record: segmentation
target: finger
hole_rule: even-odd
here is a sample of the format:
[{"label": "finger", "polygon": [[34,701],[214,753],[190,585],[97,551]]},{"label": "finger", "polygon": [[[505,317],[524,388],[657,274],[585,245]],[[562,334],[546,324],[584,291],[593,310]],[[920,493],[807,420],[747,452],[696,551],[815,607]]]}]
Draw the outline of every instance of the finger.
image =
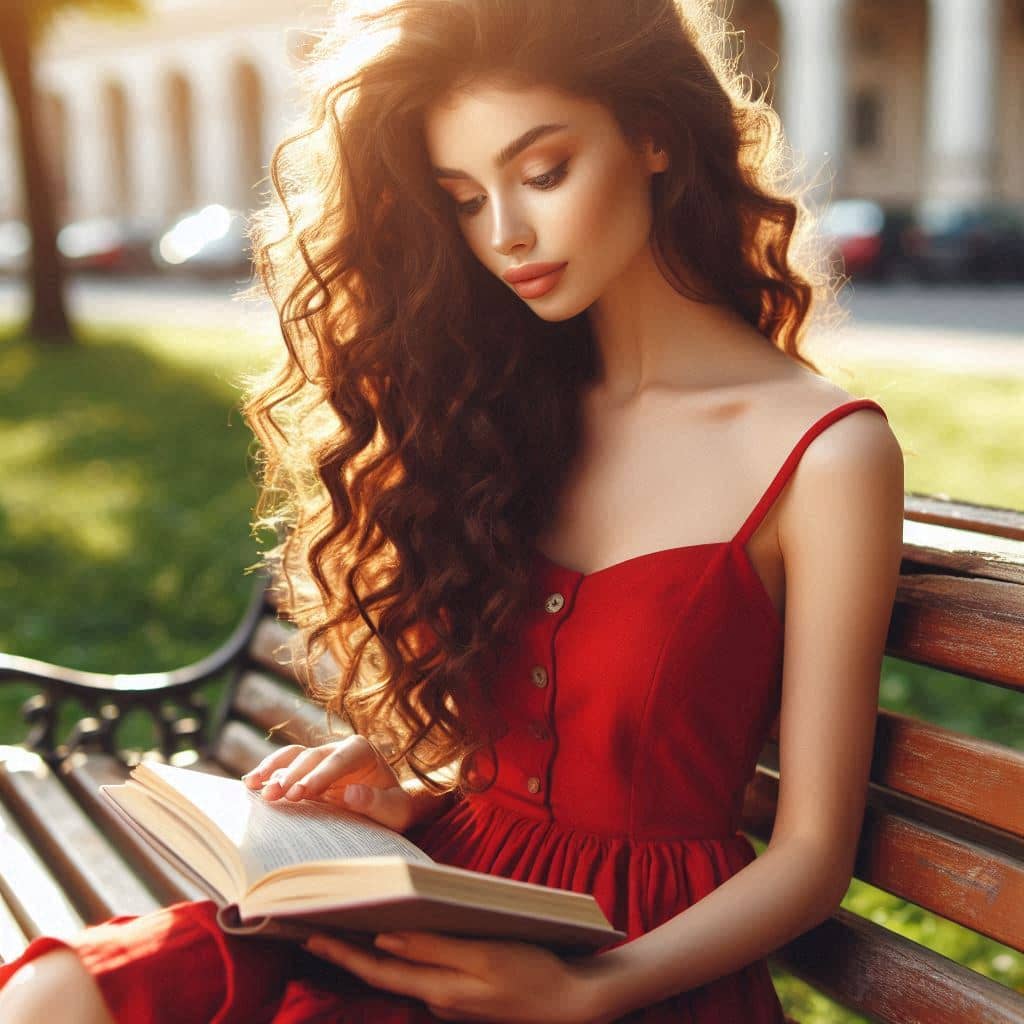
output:
[{"label": "finger", "polygon": [[[460,978],[464,977],[459,971],[433,966],[415,964],[392,956],[363,949],[330,936],[315,934],[303,946],[315,955],[331,961],[354,973],[373,986],[428,1001],[450,1002]],[[439,998],[443,992],[447,996],[443,1000]]]},{"label": "finger", "polygon": [[370,818],[391,829],[401,832],[408,828],[412,820],[413,804],[411,795],[400,786],[384,788],[357,784],[349,784],[344,788],[343,795],[345,807]]},{"label": "finger", "polygon": [[464,1020],[468,1017],[462,1012],[457,1010],[444,1008],[432,1003],[427,1002],[427,1007],[435,1017],[447,1020]]},{"label": "finger", "polygon": [[442,1007],[434,1003],[426,1002],[427,1007],[434,1016],[446,1020],[470,1020],[479,1019],[479,1013],[470,1014],[458,1009]]},{"label": "finger", "polygon": [[464,939],[438,933],[422,931],[408,932],[380,933],[375,939],[375,946],[412,961],[444,967],[457,968],[463,972],[479,976],[485,976],[501,954],[500,947],[506,944],[493,940]]},{"label": "finger", "polygon": [[353,782],[358,783],[371,778],[376,772],[378,765],[377,758],[371,747],[364,743],[350,744],[332,744],[323,747],[324,755],[315,766],[311,766],[306,778],[292,780],[301,782],[305,796],[313,798],[323,795],[326,791],[343,783]]},{"label": "finger", "polygon": [[290,744],[276,750],[262,760],[252,769],[241,777],[245,784],[251,789],[259,789],[269,774],[288,764],[307,748],[299,744]]},{"label": "finger", "polygon": [[[262,794],[266,799],[273,800],[287,794],[292,799],[300,799],[306,795],[304,784],[310,772],[330,756],[332,744],[305,748],[287,764],[271,771]],[[292,792],[292,786],[303,786],[302,792]]]}]

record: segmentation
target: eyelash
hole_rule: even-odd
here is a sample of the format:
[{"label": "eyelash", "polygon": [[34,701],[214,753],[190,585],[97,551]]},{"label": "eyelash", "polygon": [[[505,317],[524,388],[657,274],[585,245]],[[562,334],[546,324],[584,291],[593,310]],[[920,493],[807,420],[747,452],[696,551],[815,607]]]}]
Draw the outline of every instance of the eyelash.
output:
[{"label": "eyelash", "polygon": [[[567,159],[554,168],[527,181],[528,184],[533,184],[538,188],[544,190],[550,190],[556,187],[566,176],[569,160]],[[479,211],[479,206],[474,206],[478,199],[474,199],[466,202],[456,203],[456,210],[459,215],[469,218]],[[535,184],[542,178],[554,178],[551,184],[543,185]]]}]

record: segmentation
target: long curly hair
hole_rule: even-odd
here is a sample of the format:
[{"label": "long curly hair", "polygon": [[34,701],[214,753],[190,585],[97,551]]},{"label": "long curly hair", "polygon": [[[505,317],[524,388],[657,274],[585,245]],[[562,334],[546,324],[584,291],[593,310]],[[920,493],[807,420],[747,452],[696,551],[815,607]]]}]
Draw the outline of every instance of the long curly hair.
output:
[{"label": "long curly hair", "polygon": [[[308,694],[383,751],[401,777],[416,776],[431,792],[478,791],[491,784],[474,770],[475,754],[502,734],[490,681],[526,607],[535,540],[554,513],[559,492],[581,440],[580,386],[595,377],[595,349],[586,312],[561,322],[546,323],[475,259],[461,235],[453,202],[433,179],[424,136],[424,109],[454,88],[476,80],[550,85],[607,106],[627,139],[650,133],[669,155],[669,169],[652,178],[653,248],[665,277],[692,300],[726,302],[775,346],[817,371],[798,347],[812,313],[833,295],[823,246],[816,244],[814,215],[794,177],[778,114],[739,69],[738,36],[709,0],[352,0],[336,8],[299,76],[307,102],[303,119],[272,154],[272,198],[250,221],[257,293],[271,295],[285,342],[280,361],[265,374],[243,377],[243,414],[253,431],[261,487],[253,527],[275,533],[260,565],[270,571],[280,615],[296,625],[291,657]],[[696,291],[685,269],[699,266],[702,286]]]}]

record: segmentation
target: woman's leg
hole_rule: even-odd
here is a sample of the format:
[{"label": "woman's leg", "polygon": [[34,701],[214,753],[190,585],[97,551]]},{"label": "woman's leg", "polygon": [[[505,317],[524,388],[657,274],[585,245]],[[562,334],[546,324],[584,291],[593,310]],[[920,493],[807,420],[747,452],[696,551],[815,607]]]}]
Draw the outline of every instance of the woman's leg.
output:
[{"label": "woman's leg", "polygon": [[[69,1016],[69,991],[98,994],[106,1016],[82,1016],[82,1021],[164,1024],[246,1024],[271,1018],[294,971],[297,944],[230,935],[221,930],[215,919],[216,907],[212,900],[182,902],[139,916],[119,916],[91,926],[66,939],[49,936],[37,936],[18,958],[0,967],[0,1021],[8,1022],[7,1007],[21,999],[28,1007],[24,1020],[80,1020]],[[60,995],[59,1012],[48,1015],[44,1009],[55,990]],[[44,966],[34,974],[26,970],[36,962]],[[81,982],[84,971],[92,988]]]},{"label": "woman's leg", "polygon": [[72,949],[54,949],[23,965],[0,991],[0,1020],[7,1024],[37,1024],[42,1020],[61,1021],[70,1024],[117,1024],[108,1010],[97,983]]}]

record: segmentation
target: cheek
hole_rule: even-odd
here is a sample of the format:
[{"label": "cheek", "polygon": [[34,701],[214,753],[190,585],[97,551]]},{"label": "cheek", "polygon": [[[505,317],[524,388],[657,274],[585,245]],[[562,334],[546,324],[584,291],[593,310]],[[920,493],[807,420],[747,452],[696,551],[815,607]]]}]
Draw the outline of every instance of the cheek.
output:
[{"label": "cheek", "polygon": [[462,237],[468,249],[482,265],[493,273],[498,273],[496,269],[503,259],[493,248],[487,214],[482,212],[474,218],[458,219],[458,226]]},{"label": "cheek", "polygon": [[605,266],[620,268],[630,262],[639,248],[646,242],[651,227],[651,206],[649,185],[645,177],[620,166],[595,175],[578,190],[576,201],[572,205],[571,221],[574,226],[570,239],[576,256],[586,256],[589,261]]}]

